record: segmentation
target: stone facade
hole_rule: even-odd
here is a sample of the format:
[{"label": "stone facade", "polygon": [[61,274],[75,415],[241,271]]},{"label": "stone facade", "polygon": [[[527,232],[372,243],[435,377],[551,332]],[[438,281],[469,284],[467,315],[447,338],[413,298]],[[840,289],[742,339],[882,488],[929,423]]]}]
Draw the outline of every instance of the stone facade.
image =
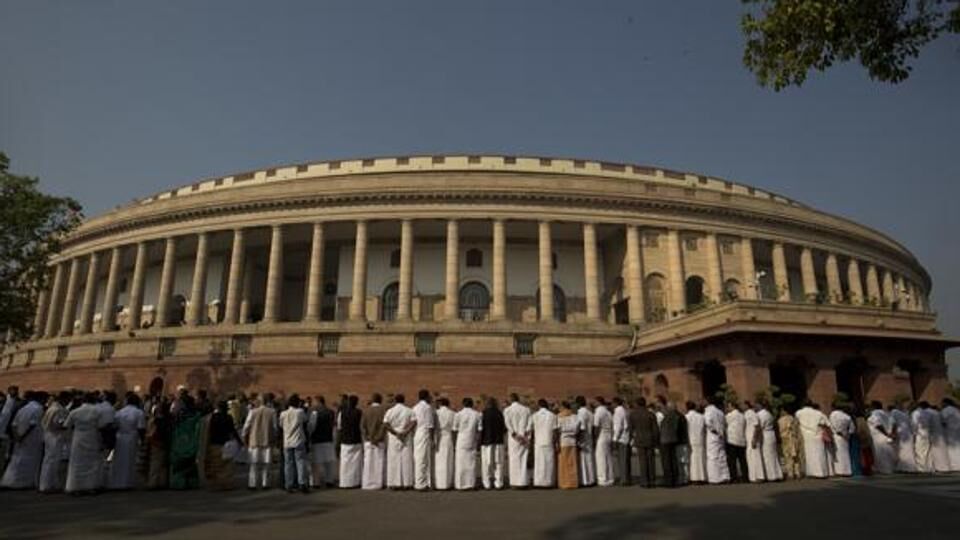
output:
[{"label": "stone facade", "polygon": [[[641,390],[697,399],[709,388],[698,379],[705,364],[722,366],[726,382],[748,396],[785,377],[806,394],[823,401],[856,378],[861,397],[936,396],[944,386],[943,350],[953,344],[939,336],[929,306],[930,277],[908,250],[881,233],[762,190],[711,177],[638,166],[576,160],[498,156],[421,156],[310,163],[211,179],[149,197],[85,222],[51,263],[50,289],[39,292],[34,339],[6,346],[0,380],[34,387],[188,385],[225,391],[248,390],[312,393],[408,391],[423,385],[454,396],[518,392],[529,395],[611,394],[623,376],[641,381]],[[744,313],[765,321],[759,331]]]}]

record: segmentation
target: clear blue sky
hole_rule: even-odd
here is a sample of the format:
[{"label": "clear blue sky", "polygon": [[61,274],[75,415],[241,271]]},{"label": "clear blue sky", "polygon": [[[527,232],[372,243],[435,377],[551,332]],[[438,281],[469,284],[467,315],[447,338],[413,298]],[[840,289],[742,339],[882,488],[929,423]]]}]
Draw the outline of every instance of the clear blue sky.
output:
[{"label": "clear blue sky", "polygon": [[462,152],[555,155],[645,163],[721,176],[766,188],[880,229],[906,244],[930,271],[942,330],[960,337],[960,210],[960,136],[960,38],[943,39],[924,50],[909,81],[896,87],[870,81],[858,65],[843,66],[811,78],[804,87],[778,93],[758,87],[743,66],[738,1],[396,1],[88,1],[0,0],[0,148],[12,158],[15,171],[41,176],[43,188],[78,198],[90,216],[131,199],[199,178],[289,162],[388,154]]}]

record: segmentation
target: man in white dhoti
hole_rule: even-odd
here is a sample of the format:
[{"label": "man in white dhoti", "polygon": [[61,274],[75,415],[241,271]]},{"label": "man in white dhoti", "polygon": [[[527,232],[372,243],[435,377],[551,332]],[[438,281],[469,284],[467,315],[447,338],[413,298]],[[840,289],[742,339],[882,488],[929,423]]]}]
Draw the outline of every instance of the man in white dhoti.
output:
[{"label": "man in white dhoti", "polygon": [[242,436],[248,448],[249,463],[248,484],[249,489],[266,489],[270,487],[269,482],[270,466],[272,462],[272,449],[279,433],[279,422],[277,412],[273,407],[267,406],[267,396],[257,396],[255,407],[247,414],[242,431]]},{"label": "man in white dhoti", "polygon": [[911,415],[911,419],[914,429],[914,439],[911,447],[914,452],[914,456],[915,472],[930,473],[934,472],[931,453],[931,425],[932,417],[928,414],[924,406],[927,402],[921,402]]},{"label": "man in white dhoti", "polygon": [[556,464],[556,451],[559,426],[557,416],[549,408],[546,399],[539,399],[537,412],[532,415],[532,422],[534,441],[534,468],[533,483],[534,487],[546,488],[555,486],[557,469]]},{"label": "man in white dhoti", "polygon": [[829,416],[830,424],[833,432],[833,436],[835,451],[832,455],[833,461],[833,471],[836,476],[852,476],[852,471],[849,446],[850,438],[856,434],[856,427],[852,418],[846,411],[839,407],[832,410]]},{"label": "man in white dhoti", "polygon": [[125,399],[125,406],[115,414],[114,420],[117,431],[112,463],[107,484],[108,489],[122,490],[135,488],[136,480],[136,471],[140,445],[146,431],[146,420],[144,412],[140,407],[140,399],[136,394],[128,393]]},{"label": "man in white dhoti", "polygon": [[405,395],[397,394],[394,398],[394,404],[386,413],[384,417],[384,426],[388,433],[387,456],[387,487],[393,489],[408,489],[413,487],[414,483],[413,433],[416,428],[416,418],[412,409],[405,405]]},{"label": "man in white dhoti", "polygon": [[46,395],[29,391],[24,394],[26,402],[15,414],[11,423],[11,436],[13,445],[12,454],[6,469],[0,482],[0,487],[8,489],[31,489],[36,488],[42,461],[43,445],[43,432],[40,426],[44,411],[40,401],[46,399]]},{"label": "man in white dhoti", "polygon": [[9,386],[7,390],[3,404],[0,408],[0,474],[1,476],[6,467],[10,451],[11,440],[8,433],[9,425],[13,418],[14,413],[20,404],[19,389],[17,386]]},{"label": "man in white dhoti", "polygon": [[944,428],[944,438],[947,449],[950,470],[955,472],[960,471],[960,411],[952,400],[948,398],[943,398],[941,405],[940,415]]},{"label": "man in white dhoti", "polygon": [[512,488],[526,488],[530,485],[529,471],[527,465],[528,455],[530,447],[532,426],[532,415],[530,409],[521,403],[517,394],[513,392],[510,396],[511,404],[503,410],[503,414],[508,437],[507,441],[509,468],[509,483]]},{"label": "man in white dhoti", "polygon": [[950,472],[951,468],[946,441],[943,422],[940,415],[940,411],[933,407],[928,406],[927,413],[931,418],[930,426],[931,428],[931,458],[934,471],[940,473]]},{"label": "man in white dhoti", "polygon": [[503,414],[499,409],[496,398],[488,397],[481,418],[480,450],[481,458],[481,481],[484,489],[500,489],[504,488],[506,426]]},{"label": "man in white dhoti", "polygon": [[102,485],[107,486],[109,482],[110,474],[112,463],[109,458],[115,448],[116,438],[116,429],[115,420],[117,397],[116,393],[109,390],[105,390],[100,393],[100,399],[97,406],[102,418],[103,427],[101,427],[102,446],[101,450],[104,463],[102,470],[104,477],[102,481]]},{"label": "man in white dhoti", "polygon": [[629,411],[620,397],[614,397],[613,402],[614,407],[613,416],[613,448],[615,459],[615,474],[619,486],[628,486],[632,484],[631,460],[631,442],[632,436],[629,421]]},{"label": "man in white dhoti", "polygon": [[895,427],[897,443],[896,447],[897,453],[897,462],[895,468],[896,472],[905,472],[910,473],[917,472],[917,466],[914,445],[914,423],[909,412],[909,406],[906,401],[901,403],[899,408],[894,408],[890,411],[889,415]]},{"label": "man in white dhoti", "polygon": [[718,405],[722,405],[722,399],[714,396],[704,412],[704,420],[706,435],[705,447],[706,451],[706,459],[707,481],[712,484],[726,483],[730,481],[730,474],[727,459],[725,439],[726,429],[725,415],[720,409]]},{"label": "man in white dhoti", "polygon": [[447,490],[453,488],[455,467],[454,426],[455,412],[449,408],[449,399],[440,397],[437,401],[439,406],[437,413],[437,435],[435,459],[435,473],[434,488],[438,490]]},{"label": "man in white dhoti", "polygon": [[757,412],[749,401],[745,401],[743,414],[745,423],[745,431],[747,474],[748,480],[753,483],[766,481],[765,469],[763,465],[762,436],[763,437]]},{"label": "man in white dhoti", "polygon": [[346,405],[340,409],[338,419],[338,431],[340,435],[340,455],[339,488],[361,488],[363,467],[362,411],[358,408],[359,398],[355,395],[350,395],[347,399]]},{"label": "man in white dhoti", "polygon": [[614,459],[612,450],[613,440],[613,418],[604,398],[599,396],[595,398],[597,404],[593,416],[594,433],[596,437],[595,448],[594,447],[597,477],[597,485],[601,487],[608,487],[613,485],[615,481]]},{"label": "man in white dhoti", "polygon": [[97,405],[99,401],[97,394],[91,392],[85,395],[83,404],[69,413],[65,425],[68,429],[72,429],[69,461],[65,492],[79,494],[96,492],[102,485],[103,479],[103,461],[100,429],[106,426],[107,418],[102,414]]},{"label": "man in white dhoti", "polygon": [[66,408],[72,398],[69,392],[62,391],[48,408],[41,420],[41,427],[43,428],[44,450],[39,482],[39,491],[43,493],[54,493],[63,491],[66,479],[66,474],[69,455],[70,434],[64,425],[69,412]]},{"label": "man in white dhoti", "polygon": [[744,415],[737,402],[730,402],[726,404],[728,412],[725,417],[726,427],[726,436],[725,440],[729,472],[733,482],[747,482],[748,476],[746,454],[747,445],[746,424]]},{"label": "man in white dhoti", "polygon": [[881,402],[875,401],[871,403],[872,410],[867,420],[873,445],[874,459],[873,471],[878,474],[893,474],[896,462],[896,450],[894,444],[893,424],[887,412],[883,410]]},{"label": "man in white dhoti", "polygon": [[422,388],[418,394],[419,402],[413,406],[413,410],[417,425],[414,435],[414,488],[419,491],[427,490],[432,487],[434,449],[433,445],[436,425],[434,408],[431,404],[430,392]]},{"label": "man in white dhoti", "polygon": [[455,476],[455,488],[459,490],[471,490],[476,488],[477,466],[477,454],[482,415],[473,408],[473,402],[471,398],[463,398],[462,409],[456,413],[453,424],[453,428],[456,435]]},{"label": "man in white dhoti", "polygon": [[794,414],[798,421],[803,444],[805,461],[805,477],[820,478],[826,478],[830,476],[830,461],[825,442],[826,433],[832,433],[829,421],[822,412],[813,407],[813,403],[808,403]]},{"label": "man in white dhoti", "polygon": [[594,415],[587,406],[584,396],[577,396],[575,400],[577,407],[576,415],[580,426],[578,461],[578,471],[579,483],[581,487],[592,486],[597,483],[596,472],[596,464],[594,454]]},{"label": "man in white dhoti", "polygon": [[370,406],[363,412],[361,427],[363,443],[363,457],[362,490],[378,490],[383,488],[385,483],[386,441],[386,430],[383,421],[386,410],[382,405],[382,397],[378,392],[372,395]]},{"label": "man in white dhoti", "polygon": [[762,435],[762,443],[763,461],[766,481],[780,481],[783,477],[778,448],[777,435],[776,437],[777,424],[775,419],[763,401],[757,404],[757,415]]},{"label": "man in white dhoti", "polygon": [[687,421],[689,452],[689,468],[688,477],[690,483],[702,483],[707,482],[706,439],[706,429],[704,416],[693,401],[687,401],[686,406],[686,412],[685,417]]}]

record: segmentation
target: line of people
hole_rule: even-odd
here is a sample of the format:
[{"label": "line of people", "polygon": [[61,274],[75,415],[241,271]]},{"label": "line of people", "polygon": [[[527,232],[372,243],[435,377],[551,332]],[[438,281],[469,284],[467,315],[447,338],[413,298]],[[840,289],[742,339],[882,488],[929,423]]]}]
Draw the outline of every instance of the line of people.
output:
[{"label": "line of people", "polygon": [[343,396],[335,407],[328,407],[323,396],[278,400],[271,394],[236,396],[216,403],[204,390],[192,394],[182,388],[172,396],[126,394],[120,405],[114,392],[24,392],[11,386],[0,408],[0,460],[4,466],[0,487],[80,494],[143,487],[154,489],[233,488],[236,467],[247,466],[247,488],[262,489],[280,485],[292,493],[323,487],[425,490],[577,487],[627,485],[674,487],[690,483],[761,482],[795,478],[960,470],[960,412],[948,398],[939,410],[922,401],[915,409],[873,406],[866,416],[839,405],[828,416],[810,402],[793,414],[781,410],[777,419],[764,401],[725,402],[717,396],[705,404],[686,403],[684,413],[663,397],[650,404],[642,397],[627,405],[622,398],[587,400],[582,396],[552,405],[542,398],[531,409],[514,393],[502,411],[496,399],[486,398],[479,409],[471,398],[464,398],[456,411],[448,400],[422,389],[412,408],[400,393],[387,406],[380,394],[373,394],[362,409],[358,396]]}]

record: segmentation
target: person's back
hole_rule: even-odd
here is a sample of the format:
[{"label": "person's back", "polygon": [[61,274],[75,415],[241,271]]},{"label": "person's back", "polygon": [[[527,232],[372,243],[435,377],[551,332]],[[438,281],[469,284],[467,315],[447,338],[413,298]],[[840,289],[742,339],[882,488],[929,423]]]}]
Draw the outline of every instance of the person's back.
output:
[{"label": "person's back", "polygon": [[481,424],[481,445],[487,445],[504,444],[504,437],[506,430],[505,420],[502,412],[496,407],[487,406],[483,409]]},{"label": "person's back", "polygon": [[647,448],[651,448],[656,447],[659,443],[659,430],[657,420],[655,415],[645,407],[636,407],[630,411],[629,415],[630,419],[630,429],[633,435],[635,446]]},{"label": "person's back", "polygon": [[681,416],[677,410],[673,407],[669,407],[663,412],[664,416],[659,428],[660,442],[663,445],[680,444],[686,440],[685,428],[682,434],[680,428],[681,420]]},{"label": "person's back", "polygon": [[384,416],[387,410],[385,407],[378,403],[372,405],[365,410],[361,420],[361,434],[363,441],[373,444],[380,444],[385,440],[386,432],[384,425]]}]

